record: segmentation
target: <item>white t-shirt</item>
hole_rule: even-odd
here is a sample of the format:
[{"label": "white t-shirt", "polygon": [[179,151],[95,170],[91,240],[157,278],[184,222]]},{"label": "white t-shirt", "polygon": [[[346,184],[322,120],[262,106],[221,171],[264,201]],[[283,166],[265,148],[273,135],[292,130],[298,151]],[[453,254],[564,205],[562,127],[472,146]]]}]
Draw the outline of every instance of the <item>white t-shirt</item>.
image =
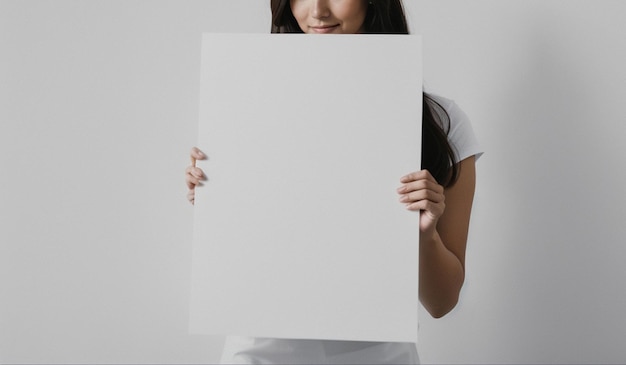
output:
[{"label": "white t-shirt", "polygon": [[[221,360],[222,364],[420,364],[415,343],[341,341],[262,338],[236,336],[227,336]],[[457,163],[471,156],[481,157],[482,151],[479,145],[467,115],[460,109],[454,101],[432,94],[428,94],[445,109],[449,116],[450,122],[448,138],[456,154]]]},{"label": "white t-shirt", "polygon": [[449,117],[450,122],[448,134],[448,140],[456,154],[456,158],[455,162],[457,163],[471,156],[475,156],[477,160],[481,156],[483,152],[474,133],[472,126],[468,117],[460,107],[452,100],[430,93],[428,95],[445,109]]}]

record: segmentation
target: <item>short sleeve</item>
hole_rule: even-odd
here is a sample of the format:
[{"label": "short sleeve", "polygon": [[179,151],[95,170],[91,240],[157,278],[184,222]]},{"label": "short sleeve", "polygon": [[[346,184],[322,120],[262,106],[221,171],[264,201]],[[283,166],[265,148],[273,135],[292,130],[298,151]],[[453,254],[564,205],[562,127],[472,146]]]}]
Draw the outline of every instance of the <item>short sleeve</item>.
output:
[{"label": "short sleeve", "polygon": [[455,164],[471,156],[475,156],[477,160],[483,153],[483,151],[477,139],[469,119],[465,112],[452,100],[444,98],[440,96],[429,94],[434,100],[442,106],[449,116],[450,122],[448,134],[448,139],[456,154]]}]

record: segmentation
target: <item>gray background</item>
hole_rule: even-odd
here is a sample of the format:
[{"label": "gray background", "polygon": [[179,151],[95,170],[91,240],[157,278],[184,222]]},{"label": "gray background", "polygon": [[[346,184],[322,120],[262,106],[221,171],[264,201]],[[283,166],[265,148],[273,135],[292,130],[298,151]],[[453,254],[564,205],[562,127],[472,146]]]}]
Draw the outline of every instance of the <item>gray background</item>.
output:
[{"label": "gray background", "polygon": [[[188,162],[188,150],[196,141],[201,32],[266,32],[269,27],[268,0],[147,1],[0,1],[0,363],[194,363],[218,361],[222,338],[187,335],[193,211],[185,199],[183,171]],[[444,319],[434,321],[421,311],[420,355],[426,363],[624,363],[626,330],[624,277],[626,180],[623,164],[626,114],[621,103],[626,94],[626,29],[622,24],[626,1],[539,0],[423,1],[406,0],[413,32],[424,35],[424,74],[428,89],[456,100],[469,115],[486,153],[479,161],[477,194],[468,248],[467,279],[459,307]]]}]

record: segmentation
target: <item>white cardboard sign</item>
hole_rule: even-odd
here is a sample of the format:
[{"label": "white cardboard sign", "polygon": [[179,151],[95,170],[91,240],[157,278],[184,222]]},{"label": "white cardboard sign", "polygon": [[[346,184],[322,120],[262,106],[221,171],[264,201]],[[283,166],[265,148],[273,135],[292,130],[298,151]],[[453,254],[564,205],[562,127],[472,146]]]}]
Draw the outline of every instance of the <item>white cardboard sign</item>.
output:
[{"label": "white cardboard sign", "polygon": [[198,146],[210,159],[198,162],[209,180],[196,190],[192,274],[190,329],[192,333],[284,338],[408,342],[417,342],[419,214],[407,211],[396,193],[401,176],[420,169],[422,92],[421,37],[405,35],[204,34],[202,48],[202,71]]}]

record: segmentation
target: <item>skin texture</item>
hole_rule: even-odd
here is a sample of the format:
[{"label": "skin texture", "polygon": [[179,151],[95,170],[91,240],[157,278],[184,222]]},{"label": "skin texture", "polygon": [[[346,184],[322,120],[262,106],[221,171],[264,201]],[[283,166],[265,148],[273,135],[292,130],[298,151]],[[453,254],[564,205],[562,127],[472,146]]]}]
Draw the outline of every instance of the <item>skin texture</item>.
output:
[{"label": "skin texture", "polygon": [[[440,318],[448,313],[456,306],[465,276],[465,258],[467,238],[475,188],[475,158],[472,156],[459,162],[460,168],[459,178],[453,185],[445,188],[436,181],[427,170],[412,172],[400,178],[397,190],[399,203],[404,205],[406,209],[420,212],[419,228],[420,232],[419,294],[421,303],[433,317]],[[368,2],[360,0],[291,0],[292,11],[299,25],[305,33],[359,33],[362,29]],[[195,188],[207,180],[204,172],[195,166],[195,161],[208,158],[194,146],[190,153],[192,164],[185,170],[185,177],[188,190],[188,199],[193,205]]]},{"label": "skin texture", "polygon": [[460,162],[460,171],[459,178],[454,185],[444,188],[436,183],[428,171],[424,170],[412,173],[402,178],[401,199],[405,196],[407,209],[420,211],[420,274],[419,291],[420,301],[433,317],[440,318],[448,313],[456,306],[465,276],[465,261],[466,245],[475,186],[475,158],[472,156]]},{"label": "skin texture", "polygon": [[203,171],[199,168],[195,167],[196,163],[196,160],[203,160],[207,158],[205,154],[196,147],[193,147],[190,152],[191,165],[186,168],[185,173],[185,178],[188,189],[187,199],[189,200],[192,205],[195,201],[195,186],[202,186],[203,181],[206,181],[206,177]]},{"label": "skin texture", "polygon": [[362,33],[363,25],[367,11],[368,4],[366,0],[291,0],[290,5],[293,14],[304,33],[315,34],[351,34]]}]

